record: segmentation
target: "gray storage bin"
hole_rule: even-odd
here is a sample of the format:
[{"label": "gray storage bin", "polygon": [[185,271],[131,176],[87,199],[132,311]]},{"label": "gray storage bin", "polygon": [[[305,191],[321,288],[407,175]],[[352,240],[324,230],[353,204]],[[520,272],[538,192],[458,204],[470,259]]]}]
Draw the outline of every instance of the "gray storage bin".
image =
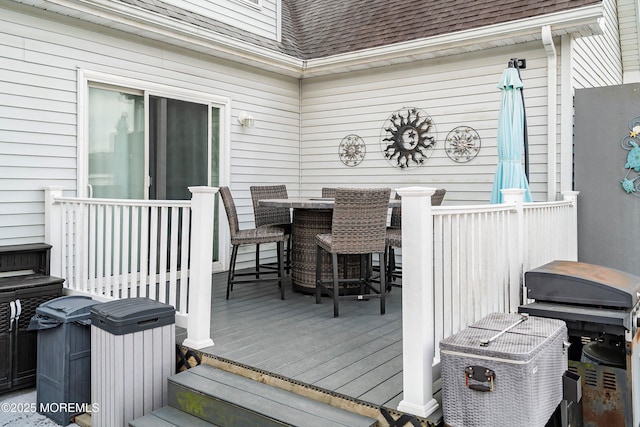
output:
[{"label": "gray storage bin", "polygon": [[92,401],[100,410],[92,413],[92,427],[126,426],[131,421],[167,404],[167,378],[175,373],[175,309],[170,305],[145,298],[128,298],[95,305],[91,311],[91,378],[92,384],[91,393]]},{"label": "gray storage bin", "polygon": [[503,313],[493,313],[458,333],[441,341],[440,346],[442,374],[442,399],[444,420],[447,425],[453,427],[473,426],[478,427],[508,426],[531,427],[544,427],[562,399],[563,393],[563,377],[568,365],[568,357],[566,345],[567,329],[564,321],[531,316],[525,321],[503,333],[487,345],[483,343],[516,323],[522,315]]},{"label": "gray storage bin", "polygon": [[66,426],[70,423],[73,416],[86,412],[91,403],[90,364],[91,355],[90,334],[90,309],[98,302],[86,296],[63,296],[42,304],[37,308],[29,326],[29,330],[37,330],[37,366],[36,383],[38,412],[47,416],[58,424]]}]

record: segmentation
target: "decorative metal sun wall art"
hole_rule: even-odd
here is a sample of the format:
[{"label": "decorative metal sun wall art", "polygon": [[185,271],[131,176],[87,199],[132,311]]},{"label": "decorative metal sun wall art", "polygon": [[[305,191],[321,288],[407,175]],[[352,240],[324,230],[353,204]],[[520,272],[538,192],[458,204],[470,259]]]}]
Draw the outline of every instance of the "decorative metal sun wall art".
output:
[{"label": "decorative metal sun wall art", "polygon": [[[621,142],[621,145],[623,149],[628,151],[626,164],[624,166],[627,172],[624,178],[621,182],[623,188],[627,194],[632,194],[640,197],[640,193],[636,191],[640,189],[640,181],[638,181],[640,177],[640,117],[636,117],[630,121],[628,125],[629,129],[629,136],[624,137]],[[635,176],[631,176],[632,172]]]},{"label": "decorative metal sun wall art", "polygon": [[426,163],[433,151],[436,143],[436,130],[434,122],[428,114],[417,108],[411,107],[394,112],[386,121],[381,132],[381,149],[386,159],[393,165],[401,169],[406,169],[412,165],[419,166]]},{"label": "decorative metal sun wall art", "polygon": [[470,161],[476,157],[481,147],[481,140],[477,131],[471,127],[465,126],[458,126],[450,131],[445,140],[445,151],[448,157],[452,160],[459,163],[465,163]]},{"label": "decorative metal sun wall art", "polygon": [[366,146],[362,138],[354,134],[350,134],[343,138],[339,145],[338,153],[341,161],[347,166],[357,166],[364,159],[366,152]]}]

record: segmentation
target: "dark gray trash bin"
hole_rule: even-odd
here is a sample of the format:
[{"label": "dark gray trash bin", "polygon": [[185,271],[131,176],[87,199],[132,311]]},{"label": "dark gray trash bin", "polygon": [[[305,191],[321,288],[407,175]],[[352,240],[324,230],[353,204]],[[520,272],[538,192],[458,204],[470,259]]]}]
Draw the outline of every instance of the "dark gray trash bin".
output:
[{"label": "dark gray trash bin", "polygon": [[69,425],[72,417],[85,412],[91,406],[91,364],[90,321],[91,307],[99,302],[84,296],[63,296],[44,303],[37,307],[29,325],[29,330],[37,330],[37,372],[36,377],[37,411],[61,425]]},{"label": "dark gray trash bin", "polygon": [[175,373],[176,358],[175,341],[175,310],[173,306],[145,298],[128,298],[95,305],[91,311],[91,337],[92,357],[91,361],[92,401],[99,407],[99,411],[92,413],[92,427],[127,426],[129,422],[168,404],[167,387],[167,378]]}]

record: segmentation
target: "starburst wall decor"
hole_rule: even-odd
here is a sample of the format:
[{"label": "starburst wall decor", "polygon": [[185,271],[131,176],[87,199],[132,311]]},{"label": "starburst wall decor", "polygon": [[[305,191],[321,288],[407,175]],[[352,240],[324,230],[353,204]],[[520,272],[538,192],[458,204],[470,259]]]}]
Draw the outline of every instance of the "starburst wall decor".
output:
[{"label": "starburst wall decor", "polygon": [[468,162],[477,156],[481,146],[480,136],[476,130],[467,126],[458,126],[450,131],[445,140],[445,152],[450,159],[458,163],[463,163]]},{"label": "starburst wall decor", "polygon": [[406,169],[412,166],[419,166],[424,165],[432,153],[436,142],[436,132],[435,125],[429,115],[420,109],[410,107],[394,112],[386,121],[381,132],[381,149],[386,159],[393,165],[401,169]]},{"label": "starburst wall decor", "polygon": [[357,166],[364,159],[366,152],[366,146],[362,138],[354,134],[350,134],[343,138],[339,145],[338,153],[341,161],[348,166]]}]

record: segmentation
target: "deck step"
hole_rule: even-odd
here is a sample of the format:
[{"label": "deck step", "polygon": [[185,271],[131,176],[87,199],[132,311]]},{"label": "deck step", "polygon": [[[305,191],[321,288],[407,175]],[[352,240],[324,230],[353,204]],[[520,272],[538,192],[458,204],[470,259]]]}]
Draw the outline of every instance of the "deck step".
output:
[{"label": "deck step", "polygon": [[169,406],[165,406],[156,410],[144,416],[129,422],[129,427],[221,427]]},{"label": "deck step", "polygon": [[200,365],[170,377],[168,385],[169,405],[196,417],[222,427],[257,425],[268,427],[298,427],[371,427],[376,425],[376,420],[319,402],[279,388],[262,383],[206,365]]}]

